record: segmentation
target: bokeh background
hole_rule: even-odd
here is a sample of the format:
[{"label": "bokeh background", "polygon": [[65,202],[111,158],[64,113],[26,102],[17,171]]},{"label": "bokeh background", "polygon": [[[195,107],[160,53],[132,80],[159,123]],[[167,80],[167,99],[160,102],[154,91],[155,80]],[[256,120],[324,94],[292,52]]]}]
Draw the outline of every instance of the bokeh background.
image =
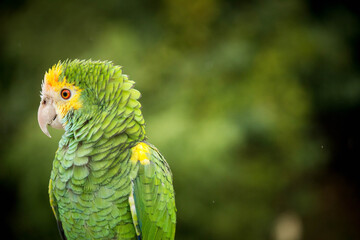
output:
[{"label": "bokeh background", "polygon": [[146,120],[149,140],[159,148],[168,160],[173,172],[178,212],[177,239],[235,239],[258,240],[263,239],[286,240],[312,239],[317,240],[360,239],[360,184],[356,162],[360,160],[360,123],[359,24],[359,10],[351,1],[249,0],[148,0],[118,1],[114,0],[88,1],[2,0],[0,4],[0,192],[1,199],[0,224],[0,239],[59,239],[56,224],[48,202],[47,187],[53,158],[62,131],[52,130],[53,138],[49,139],[39,129],[37,119],[40,85],[46,70],[59,60],[70,58],[110,60],[121,65],[142,93],[143,112]]}]

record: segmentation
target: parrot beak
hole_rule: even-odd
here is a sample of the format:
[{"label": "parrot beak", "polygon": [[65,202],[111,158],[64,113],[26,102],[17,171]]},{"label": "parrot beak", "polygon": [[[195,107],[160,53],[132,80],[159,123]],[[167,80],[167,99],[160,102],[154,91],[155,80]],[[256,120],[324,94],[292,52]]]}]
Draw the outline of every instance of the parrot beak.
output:
[{"label": "parrot beak", "polygon": [[64,129],[57,114],[53,102],[50,98],[45,97],[41,100],[40,105],[38,111],[38,122],[41,129],[44,134],[51,138],[51,136],[48,131],[47,126],[49,125],[54,128],[60,129]]}]

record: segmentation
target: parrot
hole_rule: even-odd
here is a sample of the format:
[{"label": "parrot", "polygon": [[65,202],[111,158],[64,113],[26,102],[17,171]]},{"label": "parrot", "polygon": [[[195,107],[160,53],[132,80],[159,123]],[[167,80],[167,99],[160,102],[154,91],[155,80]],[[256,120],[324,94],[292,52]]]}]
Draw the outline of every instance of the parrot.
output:
[{"label": "parrot", "polygon": [[49,197],[51,208],[55,217],[62,240],[103,239],[134,239],[138,240],[171,239],[175,238],[176,213],[175,196],[171,169],[163,156],[156,147],[147,141],[144,120],[139,100],[141,93],[133,87],[135,83],[123,72],[123,68],[110,61],[81,60],[77,59],[71,60],[67,59],[54,65],[46,72],[41,85],[41,99],[38,111],[38,123],[43,133],[50,137],[48,126],[64,130],[53,161],[49,184]]}]

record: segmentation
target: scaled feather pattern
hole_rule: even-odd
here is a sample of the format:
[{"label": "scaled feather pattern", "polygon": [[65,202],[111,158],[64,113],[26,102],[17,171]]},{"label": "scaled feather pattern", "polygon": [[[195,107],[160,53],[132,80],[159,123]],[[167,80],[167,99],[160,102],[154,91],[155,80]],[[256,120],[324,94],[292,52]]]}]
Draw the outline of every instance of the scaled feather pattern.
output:
[{"label": "scaled feather pattern", "polygon": [[57,64],[46,73],[42,85],[41,101],[38,114],[39,125],[45,134],[50,135],[47,131],[48,126],[64,128],[65,132],[60,140],[53,164],[49,186],[50,203],[57,221],[60,233],[63,239],[71,240],[94,239],[175,239],[176,210],[172,176],[171,170],[165,159],[155,147],[146,141],[145,122],[141,111],[140,92],[134,88],[134,82],[124,75],[121,67],[107,61],[75,60],[67,60]]}]

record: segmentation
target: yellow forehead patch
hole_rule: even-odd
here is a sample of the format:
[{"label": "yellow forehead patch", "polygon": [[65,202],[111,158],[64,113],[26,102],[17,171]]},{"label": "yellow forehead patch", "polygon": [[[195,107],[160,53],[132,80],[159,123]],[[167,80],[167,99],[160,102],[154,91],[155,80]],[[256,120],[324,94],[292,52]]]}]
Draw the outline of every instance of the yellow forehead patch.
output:
[{"label": "yellow forehead patch", "polygon": [[146,165],[150,163],[150,161],[148,158],[148,154],[150,154],[150,149],[148,145],[142,142],[141,142],[132,148],[132,152],[131,159],[129,159],[135,163],[139,160],[142,165]]},{"label": "yellow forehead patch", "polygon": [[62,118],[66,115],[69,110],[72,109],[76,110],[82,107],[82,104],[80,100],[80,94],[82,90],[76,86],[70,83],[68,83],[65,77],[59,82],[59,78],[62,72],[62,65],[59,63],[50,68],[45,74],[44,79],[44,86],[43,86],[45,91],[53,91],[56,95],[61,96],[61,90],[65,88],[71,90],[71,95],[70,99],[66,100],[62,99],[57,102],[58,113],[59,112]]},{"label": "yellow forehead patch", "polygon": [[75,87],[75,86],[67,82],[65,76],[64,79],[61,81],[59,81],[59,76],[61,75],[63,66],[59,63],[55,65],[46,72],[44,78],[45,89],[48,90],[52,89],[52,90],[56,92],[60,92],[60,90],[64,88],[68,88],[70,89]]}]

